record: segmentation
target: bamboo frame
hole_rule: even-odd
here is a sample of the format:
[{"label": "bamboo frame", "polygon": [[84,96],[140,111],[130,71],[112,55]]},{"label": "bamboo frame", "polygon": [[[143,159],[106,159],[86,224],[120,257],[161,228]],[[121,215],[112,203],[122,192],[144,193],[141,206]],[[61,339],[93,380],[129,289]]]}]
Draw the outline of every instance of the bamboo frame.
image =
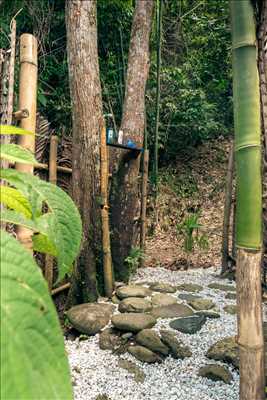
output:
[{"label": "bamboo frame", "polygon": [[[38,70],[37,63],[37,40],[32,34],[22,34],[20,38],[20,71],[19,94],[19,110],[26,109],[29,111],[29,117],[22,119],[20,123],[21,128],[30,131],[35,132],[36,126],[37,91],[37,74]],[[18,239],[27,249],[32,250],[32,231],[19,225],[17,229],[17,235]],[[18,140],[18,144],[34,153],[35,149],[35,135],[21,135]],[[16,168],[18,171],[33,174],[33,165],[23,164],[16,163]]]},{"label": "bamboo frame", "polygon": [[142,251],[142,256],[140,260],[140,267],[143,267],[144,265],[145,242],[146,240],[146,218],[147,196],[147,188],[148,176],[149,154],[149,150],[144,150],[143,157],[143,169],[142,174],[141,195],[141,217],[140,238],[140,247]]}]

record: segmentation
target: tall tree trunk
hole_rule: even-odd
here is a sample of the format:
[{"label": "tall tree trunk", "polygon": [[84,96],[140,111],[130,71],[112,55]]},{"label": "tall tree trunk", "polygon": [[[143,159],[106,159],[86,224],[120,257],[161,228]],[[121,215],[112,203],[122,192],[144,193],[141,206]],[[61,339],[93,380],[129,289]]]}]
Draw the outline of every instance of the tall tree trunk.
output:
[{"label": "tall tree trunk", "polygon": [[261,228],[262,224],[261,177],[261,149],[259,81],[257,65],[256,31],[253,6],[250,0],[231,0],[232,39],[233,45],[233,83],[234,105],[235,135],[235,153],[237,169],[237,199],[236,222],[237,268],[238,337],[238,341],[240,352],[240,400],[264,400],[264,351],[261,298],[261,251],[262,241]]},{"label": "tall tree trunk", "polygon": [[[116,279],[128,281],[129,275],[129,271],[128,267],[125,263],[125,259],[129,254],[137,239],[137,228],[139,225],[139,216],[140,202],[138,196],[138,189],[139,185],[138,176],[140,164],[140,154],[134,151],[121,151],[117,163],[117,173],[112,183],[111,196],[112,251],[112,255]],[[153,0],[137,0],[132,26],[130,45],[129,52],[125,94],[121,127],[124,140],[130,139],[135,141],[138,145],[143,145],[143,138],[145,115],[145,90],[149,69],[149,40],[152,22],[154,2]]]},{"label": "tall tree trunk", "polygon": [[69,296],[69,303],[91,302],[96,300],[98,295],[96,276],[96,266],[101,247],[100,186],[100,130],[102,123],[102,104],[97,45],[97,21],[96,0],[85,1],[81,0],[66,1],[66,20],[70,91],[72,103],[73,137],[73,176],[72,180],[73,198],[81,214],[83,226],[83,237],[80,255],[78,258],[72,280],[72,284]]}]

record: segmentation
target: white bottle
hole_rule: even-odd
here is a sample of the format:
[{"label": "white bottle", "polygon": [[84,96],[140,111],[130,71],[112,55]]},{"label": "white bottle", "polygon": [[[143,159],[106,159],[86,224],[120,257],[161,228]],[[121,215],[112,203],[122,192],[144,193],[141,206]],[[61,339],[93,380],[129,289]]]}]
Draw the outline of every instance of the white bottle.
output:
[{"label": "white bottle", "polygon": [[123,142],[123,131],[121,130],[119,130],[118,135],[118,144],[122,144]]}]

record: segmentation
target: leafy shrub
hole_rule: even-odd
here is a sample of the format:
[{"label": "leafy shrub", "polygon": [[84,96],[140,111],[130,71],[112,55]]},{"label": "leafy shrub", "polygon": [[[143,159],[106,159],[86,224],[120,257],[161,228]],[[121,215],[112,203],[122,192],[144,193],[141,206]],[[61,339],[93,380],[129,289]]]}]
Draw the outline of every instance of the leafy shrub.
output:
[{"label": "leafy shrub", "polygon": [[126,256],[125,263],[127,263],[129,267],[130,273],[135,273],[137,269],[140,262],[140,260],[144,259],[144,255],[143,250],[137,247],[135,247],[131,249],[130,253],[127,258]]}]

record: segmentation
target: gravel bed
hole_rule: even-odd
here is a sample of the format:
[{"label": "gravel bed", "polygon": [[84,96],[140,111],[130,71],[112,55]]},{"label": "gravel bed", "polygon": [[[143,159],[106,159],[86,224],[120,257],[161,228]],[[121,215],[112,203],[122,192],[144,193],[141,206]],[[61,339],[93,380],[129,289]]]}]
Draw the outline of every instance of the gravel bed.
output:
[{"label": "gravel bed", "polygon": [[[138,270],[131,282],[138,282],[142,281],[167,283],[177,285],[184,283],[196,283],[201,285],[205,288],[197,294],[205,298],[210,298],[216,304],[216,308],[220,313],[221,317],[217,319],[209,319],[199,332],[192,335],[184,334],[174,331],[179,338],[186,344],[190,346],[193,353],[192,357],[181,360],[176,360],[168,356],[162,364],[148,364],[140,362],[129,354],[124,354],[120,357],[134,362],[144,372],[146,377],[144,383],[136,383],[132,374],[118,367],[119,356],[113,354],[109,351],[100,350],[98,346],[98,335],[82,341],[66,341],[66,349],[68,353],[72,375],[75,400],[95,400],[99,394],[106,395],[109,400],[205,400],[238,400],[239,384],[239,375],[235,370],[228,366],[233,376],[233,382],[228,385],[222,382],[215,382],[198,376],[198,367],[214,362],[205,358],[205,353],[212,344],[223,337],[236,335],[236,316],[225,313],[223,307],[227,304],[235,304],[235,300],[225,299],[225,292],[208,288],[207,285],[212,282],[225,283],[229,284],[229,281],[218,278],[218,271],[212,268],[205,270],[201,269],[195,270],[173,272],[160,268],[147,268]],[[170,319],[159,319],[154,329],[158,330],[164,328],[172,329],[169,326]],[[182,291],[173,294],[176,298]]]}]

